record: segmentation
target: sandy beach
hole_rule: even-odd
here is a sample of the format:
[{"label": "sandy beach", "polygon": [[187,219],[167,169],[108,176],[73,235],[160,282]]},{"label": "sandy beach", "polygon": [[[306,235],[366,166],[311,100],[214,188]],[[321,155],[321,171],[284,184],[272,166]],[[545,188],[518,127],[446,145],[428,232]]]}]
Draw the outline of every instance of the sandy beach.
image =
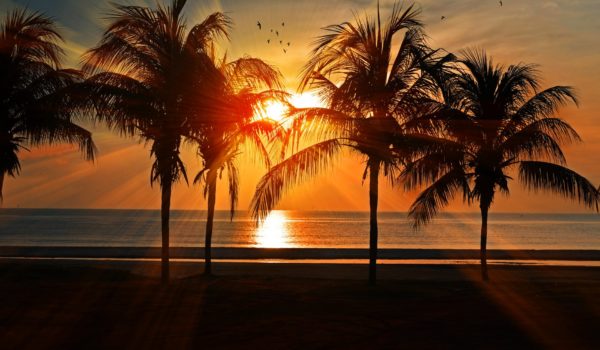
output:
[{"label": "sandy beach", "polygon": [[200,278],[201,264],[197,262],[173,262],[172,269],[174,278],[167,287],[159,284],[159,263],[152,261],[104,261],[51,259],[47,260],[1,259],[0,264],[0,296],[4,302],[0,306],[0,336],[6,349],[209,348],[330,349],[365,348],[505,348],[593,349],[600,341],[597,330],[600,322],[600,269],[592,267],[517,266],[495,265],[491,271],[492,282],[480,283],[478,265],[380,265],[379,284],[375,287],[366,286],[366,265],[340,264],[215,263],[214,278]]}]

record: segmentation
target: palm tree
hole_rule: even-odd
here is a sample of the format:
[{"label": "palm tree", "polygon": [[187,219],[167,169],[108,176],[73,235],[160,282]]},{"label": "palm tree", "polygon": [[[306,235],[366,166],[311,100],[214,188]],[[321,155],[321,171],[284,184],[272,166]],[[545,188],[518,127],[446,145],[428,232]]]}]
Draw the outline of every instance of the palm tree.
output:
[{"label": "palm tree", "polygon": [[61,63],[64,53],[60,46],[62,39],[52,19],[42,14],[25,10],[13,10],[6,15],[0,27],[0,76],[4,77],[0,80],[0,202],[2,198],[3,181],[6,175],[16,177],[20,172],[19,151],[27,150],[25,143],[34,146],[45,144],[64,143],[76,143],[87,160],[94,160],[95,148],[90,132],[75,124],[71,112],[67,107],[71,102],[65,91],[68,87],[81,80],[81,72],[71,69],[61,69]]},{"label": "palm tree", "polygon": [[556,86],[540,91],[538,71],[534,65],[519,64],[506,67],[494,64],[484,51],[466,50],[461,61],[464,66],[461,73],[450,79],[445,101],[439,103],[433,115],[445,124],[446,136],[437,140],[439,148],[417,159],[405,168],[404,177],[408,188],[429,184],[412,205],[409,212],[416,226],[426,223],[460,191],[468,203],[478,202],[481,213],[481,248],[480,253],[482,279],[488,280],[486,248],[488,213],[497,191],[509,195],[510,174],[514,170],[518,170],[519,179],[532,191],[547,190],[580,202],[591,208],[598,208],[598,194],[595,188],[586,178],[567,168],[561,144],[580,140],[579,136],[569,124],[555,116],[559,108],[569,102],[578,103],[572,88],[567,86]]},{"label": "palm tree", "polygon": [[173,0],[170,6],[158,5],[157,10],[139,6],[116,5],[110,15],[111,23],[97,46],[86,53],[84,71],[92,75],[80,89],[84,92],[82,100],[84,109],[95,110],[97,119],[123,134],[138,137],[151,145],[151,156],[155,157],[151,172],[151,184],[158,182],[161,188],[162,274],[163,283],[169,281],[169,228],[171,186],[183,177],[187,183],[186,169],[179,155],[182,140],[191,134],[188,117],[182,104],[183,96],[190,93],[189,82],[199,79],[198,61],[216,38],[227,35],[231,19],[220,13],[214,13],[188,31],[182,16],[186,0]]},{"label": "palm tree", "polygon": [[[404,8],[395,4],[388,20],[382,24],[378,5],[376,18],[356,18],[355,23],[345,23],[326,27],[327,34],[318,38],[309,61],[305,67],[300,89],[314,88],[328,107],[294,110],[296,129],[313,130],[320,141],[296,153],[274,167],[261,179],[252,203],[252,212],[255,217],[263,219],[274,206],[288,188],[326,168],[342,148],[347,148],[364,158],[366,163],[363,180],[369,177],[370,232],[369,267],[369,282],[375,285],[378,235],[377,215],[379,178],[382,173],[393,182],[397,175],[402,159],[412,152],[420,132],[428,126],[418,120],[419,101],[438,92],[434,76],[443,69],[450,56],[439,57],[438,52],[430,49],[426,45],[418,16],[421,11],[411,6]],[[393,50],[393,41],[403,34],[398,51]]]},{"label": "palm tree", "polygon": [[[216,197],[217,181],[225,170],[227,174],[230,203],[230,214],[233,219],[238,197],[239,173],[236,160],[244,143],[249,142],[254,145],[267,168],[270,166],[268,153],[263,141],[273,136],[278,127],[277,123],[267,119],[256,119],[257,114],[266,101],[285,98],[286,94],[273,88],[281,88],[281,74],[275,68],[256,58],[244,57],[228,63],[226,57],[220,60],[210,50],[199,67],[202,71],[203,80],[198,80],[184,100],[184,104],[190,115],[190,124],[194,132],[193,140],[196,144],[198,153],[203,162],[203,169],[197,174],[194,183],[204,182],[204,195],[208,197],[208,210],[205,237],[205,274],[209,275],[212,271],[211,248]],[[261,91],[264,87],[269,90]]]}]

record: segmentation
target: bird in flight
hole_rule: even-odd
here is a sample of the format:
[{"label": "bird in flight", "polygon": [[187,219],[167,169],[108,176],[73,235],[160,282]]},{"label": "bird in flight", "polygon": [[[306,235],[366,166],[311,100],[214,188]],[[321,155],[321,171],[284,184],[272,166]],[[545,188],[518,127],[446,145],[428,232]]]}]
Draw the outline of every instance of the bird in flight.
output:
[{"label": "bird in flight", "polygon": [[279,36],[279,32],[277,31],[275,31],[276,35]]},{"label": "bird in flight", "polygon": [[285,27],[285,22],[281,22],[281,26],[284,27]]},{"label": "bird in flight", "polygon": [[271,29],[270,32],[273,33],[273,29]]},{"label": "bird in flight", "polygon": [[503,1],[499,1],[500,7],[504,6],[503,5]]},{"label": "bird in flight", "polygon": [[289,42],[287,42],[287,46],[289,47],[291,43]]},{"label": "bird in flight", "polygon": [[281,43],[279,44],[283,44],[283,41],[282,40],[278,41]]},{"label": "bird in flight", "polygon": [[442,21],[446,19],[446,17],[445,16],[441,16],[441,19]]},{"label": "bird in flight", "polygon": [[262,25],[259,20],[258,22],[257,20],[257,25],[260,31],[262,29]]},{"label": "bird in flight", "polygon": [[270,39],[267,39],[267,43],[270,44]]},{"label": "bird in flight", "polygon": [[285,49],[282,50],[284,51],[282,52],[287,53],[287,50]]}]

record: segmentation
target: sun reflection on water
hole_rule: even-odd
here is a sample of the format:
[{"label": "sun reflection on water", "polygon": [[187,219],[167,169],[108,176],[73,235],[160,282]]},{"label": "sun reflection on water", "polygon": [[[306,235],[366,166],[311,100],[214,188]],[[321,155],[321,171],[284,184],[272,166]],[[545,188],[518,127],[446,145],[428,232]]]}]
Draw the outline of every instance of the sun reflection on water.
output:
[{"label": "sun reflection on water", "polygon": [[256,246],[266,248],[283,248],[291,246],[289,239],[288,220],[285,211],[272,211],[267,217],[264,222],[261,223],[256,231],[255,236]]}]

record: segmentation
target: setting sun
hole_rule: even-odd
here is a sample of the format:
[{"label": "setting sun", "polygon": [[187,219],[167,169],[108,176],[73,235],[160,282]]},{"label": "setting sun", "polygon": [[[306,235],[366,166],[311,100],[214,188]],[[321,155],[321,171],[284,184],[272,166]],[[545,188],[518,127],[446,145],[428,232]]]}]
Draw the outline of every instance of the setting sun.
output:
[{"label": "setting sun", "polygon": [[263,118],[270,119],[276,122],[283,122],[286,117],[288,112],[288,107],[283,103],[275,100],[271,100],[266,103],[264,110],[259,117]]},{"label": "setting sun", "polygon": [[[288,117],[289,109],[288,105],[284,102],[273,99],[266,102],[262,109],[257,110],[255,120],[264,119],[269,119],[285,126],[288,124],[287,117]],[[293,107],[300,108],[323,107],[322,103],[319,97],[312,93],[301,93],[299,94],[292,94],[288,101]]]}]

